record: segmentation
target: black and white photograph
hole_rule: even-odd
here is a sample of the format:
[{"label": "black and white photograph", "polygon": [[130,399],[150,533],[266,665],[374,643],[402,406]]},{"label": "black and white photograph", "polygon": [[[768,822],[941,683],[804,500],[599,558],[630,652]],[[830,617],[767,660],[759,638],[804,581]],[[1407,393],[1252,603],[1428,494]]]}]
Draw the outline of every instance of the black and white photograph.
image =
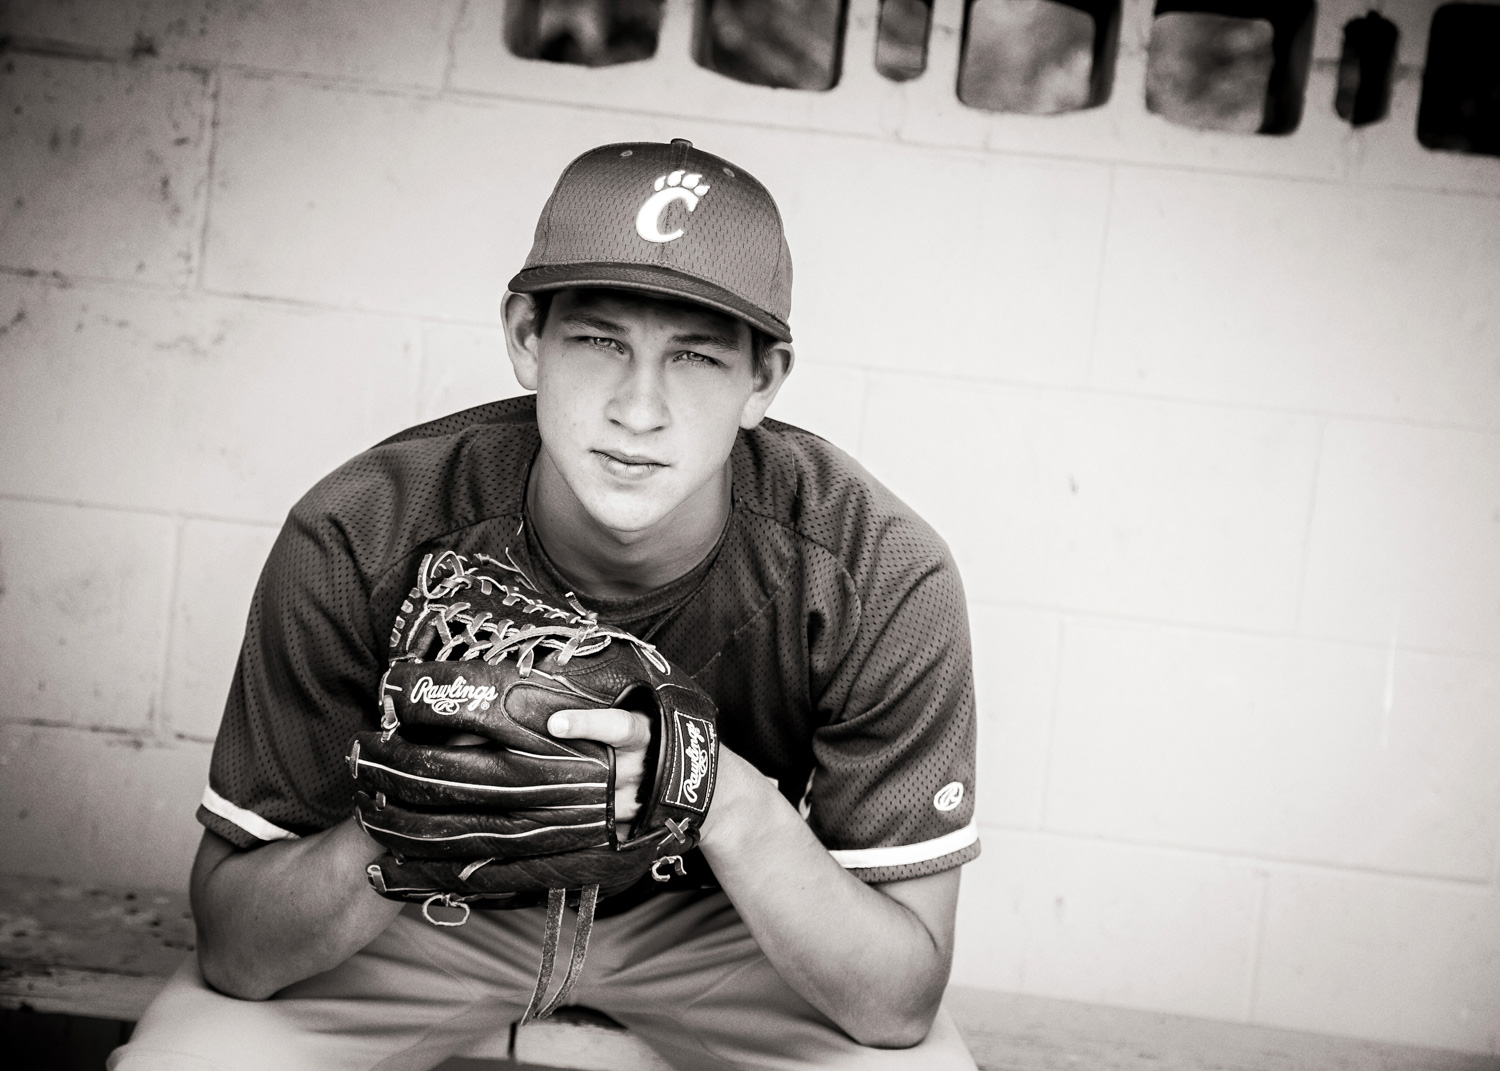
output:
[{"label": "black and white photograph", "polygon": [[1500,0],[0,0],[0,1065],[30,1071],[1500,1071]]}]

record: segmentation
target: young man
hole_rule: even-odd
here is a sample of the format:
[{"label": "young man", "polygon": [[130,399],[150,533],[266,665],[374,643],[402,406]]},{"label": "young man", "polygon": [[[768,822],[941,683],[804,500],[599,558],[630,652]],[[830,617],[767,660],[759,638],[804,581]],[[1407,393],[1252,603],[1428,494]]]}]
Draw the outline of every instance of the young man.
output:
[{"label": "young man", "polygon": [[[206,828],[192,877],[199,955],[170,984],[110,1066],[116,1068],[427,1068],[519,1017],[535,977],[543,909],[478,912],[460,929],[438,929],[367,886],[365,866],[383,850],[354,821],[345,756],[354,732],[375,727],[387,639],[423,557],[436,550],[509,556],[555,598],[571,590],[604,620],[648,639],[716,699],[722,745],[717,791],[687,875],[663,887],[649,881],[604,903],[573,999],[626,1023],[677,1067],[974,1067],[940,1001],[950,967],[959,867],[979,852],[973,817],[973,701],[966,617],[957,574],[941,540],[852,460],[814,435],[762,418],[790,370],[790,260],[774,201],[749,174],[680,142],[602,146],[570,164],[543,211],[532,252],[504,301],[507,342],[518,380],[536,395],[487,405],[407,430],[342,466],[295,506],[260,579],[199,818]],[[619,817],[630,816],[650,723],[623,709],[555,714],[552,735],[599,740],[617,749]]]}]

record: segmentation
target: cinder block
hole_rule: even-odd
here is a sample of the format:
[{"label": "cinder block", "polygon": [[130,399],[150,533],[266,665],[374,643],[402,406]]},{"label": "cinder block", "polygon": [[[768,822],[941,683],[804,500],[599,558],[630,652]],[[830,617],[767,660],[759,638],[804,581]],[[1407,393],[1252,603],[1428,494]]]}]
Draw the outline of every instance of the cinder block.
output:
[{"label": "cinder block", "polygon": [[1437,197],[1413,191],[1374,190],[1233,176],[1125,169],[1116,180],[1100,303],[1098,345],[1090,379],[1101,386],[1143,393],[1500,427],[1500,379],[1493,370],[1500,347],[1500,318],[1495,315],[1494,279],[1500,275],[1500,202],[1491,197]]},{"label": "cinder block", "polygon": [[211,740],[216,734],[241,645],[251,599],[258,576],[276,536],[275,527],[188,520],[184,526],[176,581],[164,700],[165,726],[170,733]]},{"label": "cinder block", "polygon": [[865,402],[868,389],[868,374],[861,369],[804,362],[796,365],[768,411],[770,417],[798,426],[822,436],[852,455],[858,455],[862,441]]},{"label": "cinder block", "polygon": [[1327,427],[1310,539],[1301,621],[1303,630],[1318,635],[1494,655],[1500,652],[1500,437],[1492,433],[1340,421]]},{"label": "cinder block", "polygon": [[0,710],[5,720],[144,729],[159,704],[165,655],[168,599],[176,548],[176,527],[171,518],[76,506],[0,499]]},{"label": "cinder block", "polygon": [[498,323],[505,284],[524,261],[542,205],[563,167],[576,154],[594,145],[639,136],[660,137],[649,120],[523,103],[474,103],[368,94],[291,81],[225,76],[222,90],[205,274],[206,285],[221,292],[278,296],[338,306],[393,310],[480,323]]},{"label": "cinder block", "polygon": [[1147,848],[984,829],[983,854],[963,871],[952,981],[957,984],[1132,1007],[1164,1009],[1187,1014],[1232,1019],[1243,1017],[1262,879],[1249,865]]},{"label": "cinder block", "polygon": [[202,830],[193,817],[208,774],[210,749],[205,744],[185,743],[172,747],[153,746],[120,734],[0,724],[0,864],[9,873],[56,877],[105,885],[140,885],[185,891],[192,859]]},{"label": "cinder block", "polygon": [[1500,662],[1340,644],[1072,620],[1066,628],[1047,803],[1047,828],[1078,834],[1481,881],[1492,874],[1500,825],[1500,781],[1494,776],[1494,757],[1500,754]]},{"label": "cinder block", "polygon": [[[800,354],[883,369],[1052,384],[1079,383],[1087,362],[1108,196],[1108,172],[1098,166],[920,151],[886,145],[801,138],[790,161],[785,159],[786,134],[743,161],[750,167],[762,159],[779,163],[757,173],[779,199],[786,217],[797,279],[792,321]],[[784,181],[776,172],[793,163]]]},{"label": "cinder block", "polygon": [[1427,149],[1414,137],[1422,93],[1422,76],[1429,19],[1421,24],[1422,49],[1413,61],[1405,35],[1409,20],[1394,16],[1403,35],[1398,42],[1398,63],[1411,63],[1415,66],[1397,67],[1393,81],[1389,112],[1385,120],[1362,128],[1349,139],[1356,152],[1351,159],[1350,180],[1363,185],[1413,187],[1429,191],[1470,192],[1493,198],[1500,193],[1500,165],[1493,156]]},{"label": "cinder block", "polygon": [[331,467],[415,421],[418,359],[405,325],[388,319],[199,296],[175,297],[141,291],[64,289],[0,277],[0,323],[13,323],[0,356],[7,389],[0,396],[0,492],[279,523],[295,500]]},{"label": "cinder block", "polygon": [[978,741],[977,812],[981,821],[991,825],[1036,829],[1041,820],[1062,624],[1056,614],[973,602],[969,607],[979,728]]},{"label": "cinder block", "polygon": [[[784,213],[798,277],[793,322],[802,361],[930,370],[1053,383],[1077,382],[1086,362],[1108,183],[1104,167],[994,159],[703,123],[609,116],[601,112],[539,104],[418,101],[230,77],[223,88],[206,277],[214,290],[272,295],[472,321],[497,322],[504,284],[525,259],[537,215],[560,170],[575,153],[606,141],[684,136],[751,169],[773,191]],[[914,190],[934,206],[933,212],[907,212]],[[870,247],[872,255],[850,260],[851,243]],[[967,207],[961,213],[944,208],[957,198]]]},{"label": "cinder block", "polygon": [[1270,879],[1253,1020],[1273,1025],[1500,1055],[1500,899],[1494,886],[1464,886],[1389,878],[1376,875],[1277,872]]},{"label": "cinder block", "polygon": [[125,4],[108,0],[73,0],[67,3],[20,3],[9,13],[10,31],[18,39],[78,46],[120,55],[151,56],[203,65],[228,64],[315,75],[434,87],[441,84],[453,24],[461,5],[459,0],[267,0],[229,5],[213,0],[147,0]]},{"label": "cinder block", "polygon": [[1292,624],[1316,454],[1315,422],[1292,415],[995,386],[878,375],[873,381],[867,419],[866,463],[915,507],[951,542],[972,598],[1257,628],[1283,628]]},{"label": "cinder block", "polygon": [[420,420],[429,420],[494,400],[527,393],[515,379],[502,329],[425,322],[421,327],[423,347]]},{"label": "cinder block", "polygon": [[196,271],[208,164],[208,84],[201,72],[8,53],[0,61],[0,191],[0,264],[17,269],[112,278],[178,287],[191,282]]}]

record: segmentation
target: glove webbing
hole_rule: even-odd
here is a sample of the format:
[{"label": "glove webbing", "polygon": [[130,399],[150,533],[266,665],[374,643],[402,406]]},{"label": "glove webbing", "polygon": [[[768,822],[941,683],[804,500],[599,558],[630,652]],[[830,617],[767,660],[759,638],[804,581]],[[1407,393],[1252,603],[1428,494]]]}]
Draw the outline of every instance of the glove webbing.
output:
[{"label": "glove webbing", "polygon": [[548,891],[548,909],[544,932],[542,956],[538,978],[532,997],[519,1025],[550,1016],[568,997],[586,956],[599,890],[599,884],[582,887],[570,963],[561,986],[545,1007],[540,1007],[550,982],[560,941],[562,920],[566,903],[566,889],[553,888]]}]

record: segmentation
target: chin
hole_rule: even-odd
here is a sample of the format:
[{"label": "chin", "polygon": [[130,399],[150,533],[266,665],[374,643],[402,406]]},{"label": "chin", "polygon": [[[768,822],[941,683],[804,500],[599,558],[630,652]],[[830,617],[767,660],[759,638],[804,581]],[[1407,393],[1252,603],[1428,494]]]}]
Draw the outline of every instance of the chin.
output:
[{"label": "chin", "polygon": [[583,501],[584,509],[592,519],[603,528],[620,533],[637,533],[650,529],[661,522],[670,512],[670,508],[654,502],[637,500],[634,496],[608,494],[594,497],[592,501]]}]

